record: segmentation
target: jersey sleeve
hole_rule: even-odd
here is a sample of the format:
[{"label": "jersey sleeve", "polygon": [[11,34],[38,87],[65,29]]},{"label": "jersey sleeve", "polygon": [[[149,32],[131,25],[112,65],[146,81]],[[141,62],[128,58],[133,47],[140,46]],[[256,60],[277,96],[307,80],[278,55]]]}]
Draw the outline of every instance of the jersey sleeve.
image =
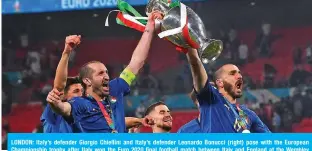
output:
[{"label": "jersey sleeve", "polygon": [[40,119],[41,122],[43,127],[43,132],[46,133],[52,133],[55,126],[57,120],[57,116],[56,113],[54,113],[49,104],[48,104],[44,110]]},{"label": "jersey sleeve", "polygon": [[53,128],[54,126],[46,121],[43,121],[42,123],[43,129],[43,133],[52,133],[53,132]]},{"label": "jersey sleeve", "polygon": [[271,132],[268,128],[261,120],[256,114],[256,113],[252,111],[252,118],[251,116],[252,123],[251,128],[251,132],[256,133],[271,133]]},{"label": "jersey sleeve", "polygon": [[87,108],[85,104],[86,103],[84,99],[83,98],[75,97],[68,101],[68,102],[71,106],[71,118],[73,123],[81,120],[81,118],[84,113],[87,109]]},{"label": "jersey sleeve", "polygon": [[109,83],[110,87],[110,88],[114,89],[112,91],[112,93],[120,94],[121,92],[124,96],[129,94],[130,92],[130,86],[135,79],[136,78],[134,74],[130,71],[126,69],[121,73],[119,78],[114,79]]},{"label": "jersey sleeve", "polygon": [[177,132],[178,133],[183,133],[184,126],[183,128],[183,126],[179,128]]},{"label": "jersey sleeve", "polygon": [[216,87],[213,86],[209,83],[208,79],[204,87],[205,88],[203,88],[197,92],[194,88],[194,91],[196,95],[198,101],[201,107],[201,105],[207,105],[215,103],[218,99],[217,100],[216,94],[220,94],[219,93]]},{"label": "jersey sleeve", "polygon": [[56,113],[54,113],[49,104],[48,104],[43,112],[41,117],[40,120],[42,123],[42,124],[47,123],[54,124],[56,121]]}]

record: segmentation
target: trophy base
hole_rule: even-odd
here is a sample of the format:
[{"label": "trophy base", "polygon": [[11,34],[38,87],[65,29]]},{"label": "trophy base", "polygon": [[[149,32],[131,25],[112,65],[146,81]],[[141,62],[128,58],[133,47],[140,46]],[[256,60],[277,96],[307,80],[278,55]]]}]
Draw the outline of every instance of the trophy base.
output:
[{"label": "trophy base", "polygon": [[199,52],[199,56],[200,56],[202,62],[206,64],[214,61],[218,58],[221,53],[223,49],[223,42],[220,40],[210,39],[208,42],[204,43]]}]

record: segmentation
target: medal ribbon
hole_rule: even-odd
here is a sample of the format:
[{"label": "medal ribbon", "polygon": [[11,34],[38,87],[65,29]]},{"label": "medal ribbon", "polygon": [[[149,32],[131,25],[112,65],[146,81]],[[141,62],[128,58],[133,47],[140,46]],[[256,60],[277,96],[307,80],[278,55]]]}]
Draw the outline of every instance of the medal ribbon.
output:
[{"label": "medal ribbon", "polygon": [[[112,134],[113,133],[117,132],[115,128],[114,119],[113,112],[112,114],[111,112],[111,116],[108,114],[104,106],[100,101],[96,101],[98,104],[103,115],[109,126],[112,130]],[[112,110],[110,111],[112,112]]]},{"label": "medal ribbon", "polygon": [[242,109],[241,110],[238,104],[236,104],[237,109],[239,113],[239,117],[240,117],[239,123],[243,128],[245,131],[247,128],[247,126],[248,120],[246,116],[246,115]]},{"label": "medal ribbon", "polygon": [[226,101],[228,106],[230,107],[236,118],[237,120],[238,118],[238,124],[245,130],[247,130],[247,117],[245,115],[244,111],[240,109],[239,105],[237,104],[236,103],[236,107],[239,113],[238,115],[237,113],[232,105],[232,104],[229,103],[226,98],[224,98]]}]

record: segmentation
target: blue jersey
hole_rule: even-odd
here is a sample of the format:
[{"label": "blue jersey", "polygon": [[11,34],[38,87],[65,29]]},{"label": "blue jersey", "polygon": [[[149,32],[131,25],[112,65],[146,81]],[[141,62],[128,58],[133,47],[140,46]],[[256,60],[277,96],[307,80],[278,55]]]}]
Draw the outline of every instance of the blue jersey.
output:
[{"label": "blue jersey", "polygon": [[[75,123],[79,123],[79,128],[73,132],[86,133],[111,133],[112,131],[103,115],[99,106],[96,100],[91,97],[75,97],[68,102],[71,104],[71,115]],[[118,133],[122,133],[126,132],[125,117],[124,107],[123,102],[125,95],[129,94],[130,90],[129,85],[123,78],[117,78],[109,82],[109,92],[112,99],[101,101],[101,102],[109,114],[108,105],[111,108],[115,127]]]},{"label": "blue jersey", "polygon": [[194,119],[184,125],[179,129],[177,133],[200,133],[200,123],[197,117],[196,119]]},{"label": "blue jersey", "polygon": [[[211,86],[209,82],[207,82],[204,88],[200,92],[196,92],[197,94],[197,98],[199,102],[200,106],[200,123],[201,133],[240,133],[244,130],[238,123],[235,114],[229,105],[227,101],[219,91],[215,87]],[[246,115],[247,119],[247,129],[254,133],[265,132],[271,132],[267,127],[254,112],[249,109],[243,105],[238,106],[243,110]],[[235,104],[230,104],[234,110],[238,115],[238,110]]]},{"label": "blue jersey", "polygon": [[40,119],[43,126],[43,132],[46,133],[72,133],[73,131],[73,124],[69,124],[61,115],[54,113],[49,104],[48,104],[45,109]]}]

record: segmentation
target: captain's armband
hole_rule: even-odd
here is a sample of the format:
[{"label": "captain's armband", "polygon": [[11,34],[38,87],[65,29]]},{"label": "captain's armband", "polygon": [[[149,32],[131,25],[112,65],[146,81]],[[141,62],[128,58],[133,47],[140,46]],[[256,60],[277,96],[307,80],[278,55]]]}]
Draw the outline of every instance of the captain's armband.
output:
[{"label": "captain's armband", "polygon": [[120,78],[124,79],[128,84],[130,86],[135,79],[136,78],[135,74],[130,71],[131,70],[126,69],[125,68],[121,74],[120,73]]}]

